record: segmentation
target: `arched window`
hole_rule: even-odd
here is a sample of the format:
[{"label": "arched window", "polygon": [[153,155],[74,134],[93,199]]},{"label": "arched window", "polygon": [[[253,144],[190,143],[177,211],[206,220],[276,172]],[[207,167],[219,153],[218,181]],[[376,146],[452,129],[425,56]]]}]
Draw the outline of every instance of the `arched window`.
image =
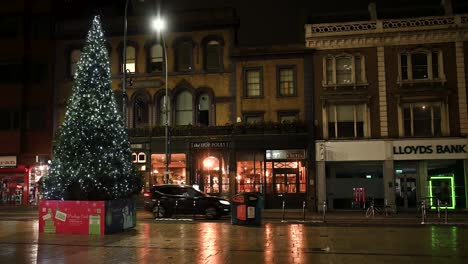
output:
[{"label": "arched window", "polygon": [[209,71],[212,70],[220,70],[222,67],[222,50],[221,46],[219,42],[215,40],[211,40],[206,44],[205,51],[205,70]]},{"label": "arched window", "polygon": [[201,94],[198,98],[197,117],[197,123],[200,125],[209,126],[210,124],[210,107],[211,103],[210,102],[210,98],[208,94],[204,93],[205,94]]},{"label": "arched window", "polygon": [[149,68],[149,72],[162,72],[164,69],[164,53],[163,48],[161,44],[153,44],[150,49]]},{"label": "arched window", "polygon": [[193,108],[192,95],[191,93],[187,91],[183,91],[178,95],[176,99],[175,118],[175,125],[186,125],[193,124]]},{"label": "arched window", "polygon": [[176,70],[182,72],[192,71],[193,68],[192,65],[193,60],[192,55],[193,45],[191,41],[184,41],[179,43],[176,47]]},{"label": "arched window", "polygon": [[77,70],[77,65],[79,60],[81,56],[81,50],[77,49],[75,49],[71,51],[70,56],[70,75],[73,79],[75,75],[75,74]]},{"label": "arched window", "polygon": [[133,119],[134,127],[140,127],[147,126],[149,118],[148,119],[149,113],[148,109],[149,109],[147,101],[141,96],[139,96],[135,98],[133,108]]},{"label": "arched window", "polygon": [[[165,101],[165,95],[161,97],[159,101],[159,125],[164,126],[165,124],[166,117],[165,112],[164,99]],[[170,100],[168,100],[167,110],[168,112],[168,123],[170,126],[171,122],[171,117],[170,112],[171,114],[170,108],[171,110]]]},{"label": "arched window", "polygon": [[[136,69],[136,51],[135,47],[131,46],[127,46],[126,49],[126,70],[131,73],[135,73]],[[124,70],[122,65],[122,71]]]}]

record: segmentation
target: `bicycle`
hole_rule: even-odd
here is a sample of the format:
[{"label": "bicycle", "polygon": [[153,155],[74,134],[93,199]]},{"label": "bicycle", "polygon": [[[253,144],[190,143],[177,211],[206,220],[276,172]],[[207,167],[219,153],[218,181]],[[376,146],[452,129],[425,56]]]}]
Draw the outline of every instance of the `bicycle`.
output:
[{"label": "bicycle", "polygon": [[386,205],[382,206],[375,206],[374,201],[375,200],[371,200],[369,208],[366,211],[366,218],[373,217],[374,217],[376,213],[381,215],[388,216],[389,216],[394,213],[394,212],[391,206]]}]

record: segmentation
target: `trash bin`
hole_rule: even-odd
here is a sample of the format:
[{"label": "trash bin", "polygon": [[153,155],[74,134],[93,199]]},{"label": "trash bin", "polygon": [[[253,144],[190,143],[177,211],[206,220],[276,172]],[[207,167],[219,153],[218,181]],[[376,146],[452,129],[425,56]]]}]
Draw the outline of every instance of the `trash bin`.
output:
[{"label": "trash bin", "polygon": [[263,199],[261,195],[254,193],[243,193],[232,196],[231,204],[231,223],[241,225],[261,225],[261,212],[263,205]]}]

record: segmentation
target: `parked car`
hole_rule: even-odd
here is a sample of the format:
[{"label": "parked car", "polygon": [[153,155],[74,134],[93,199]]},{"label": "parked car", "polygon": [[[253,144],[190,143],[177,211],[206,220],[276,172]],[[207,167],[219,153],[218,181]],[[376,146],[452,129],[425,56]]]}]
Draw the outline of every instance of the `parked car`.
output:
[{"label": "parked car", "polygon": [[165,218],[170,217],[174,214],[191,214],[203,215],[208,219],[217,219],[224,215],[228,215],[230,212],[230,202],[223,198],[208,195],[196,189],[189,185],[174,185],[169,184],[165,185],[157,185],[152,187],[150,191],[144,194],[145,198],[144,205],[146,210],[152,212],[155,218]]}]

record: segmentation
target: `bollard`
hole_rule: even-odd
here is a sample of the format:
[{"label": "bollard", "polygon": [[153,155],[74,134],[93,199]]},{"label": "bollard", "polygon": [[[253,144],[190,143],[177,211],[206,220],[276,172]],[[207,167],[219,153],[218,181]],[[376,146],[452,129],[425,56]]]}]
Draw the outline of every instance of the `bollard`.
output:
[{"label": "bollard", "polygon": [[306,202],[304,200],[303,203],[303,221],[307,220],[306,219],[306,208],[305,210],[306,206]]},{"label": "bollard", "polygon": [[157,203],[157,218],[160,218],[160,214],[159,216],[160,210],[160,200],[158,200]]},{"label": "bollard", "polygon": [[384,210],[386,218],[388,215],[388,203],[387,199],[385,199]]},{"label": "bollard", "polygon": [[441,200],[437,199],[437,210],[439,220],[441,216],[440,213],[440,201]]},{"label": "bollard", "polygon": [[175,216],[173,217],[177,219],[177,215],[176,217],[178,205],[178,201],[176,199],[175,203],[174,212],[173,216]]},{"label": "bollard", "polygon": [[285,201],[283,198],[282,207],[282,222],[286,221],[285,220]]},{"label": "bollard", "polygon": [[323,211],[322,220],[324,224],[326,221],[326,208],[327,210],[326,205],[326,201],[324,201],[323,204],[322,213]]},{"label": "bollard", "polygon": [[194,200],[193,203],[193,220],[197,219],[196,218],[196,200]]},{"label": "bollard", "polygon": [[445,202],[445,224],[449,223],[448,222],[448,209],[447,202]]},{"label": "bollard", "polygon": [[425,210],[425,201],[423,201],[425,200],[421,201],[421,224],[425,224],[426,213]]}]

